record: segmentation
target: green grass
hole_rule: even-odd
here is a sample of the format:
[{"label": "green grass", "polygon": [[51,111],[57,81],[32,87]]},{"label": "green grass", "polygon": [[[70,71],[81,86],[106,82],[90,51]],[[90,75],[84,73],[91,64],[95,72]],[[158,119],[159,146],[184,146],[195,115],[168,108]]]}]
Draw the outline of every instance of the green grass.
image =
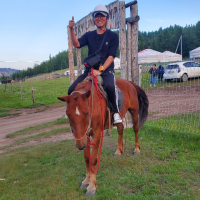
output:
[{"label": "green grass", "polygon": [[35,106],[36,107],[43,105],[47,106],[55,103],[59,103],[63,105],[57,98],[59,96],[67,95],[68,88],[70,84],[69,82],[69,78],[66,77],[62,77],[58,79],[52,79],[44,80],[29,82],[22,82],[23,99],[21,99],[20,84],[21,83],[16,83],[11,85],[13,85],[13,94],[10,93],[10,86],[11,84],[7,84],[7,90],[5,91],[4,85],[0,85],[0,113],[1,113],[0,117],[7,115],[9,111],[13,109],[26,108],[33,108],[32,93],[32,87],[34,88]]},{"label": "green grass", "polygon": [[200,123],[199,125],[200,119],[200,113],[187,113],[183,114],[175,115],[172,116],[160,118],[156,120],[148,120],[146,123],[151,126],[154,127],[158,127],[163,129],[174,130],[181,132],[190,133],[190,134],[192,133],[199,134],[200,136]]},{"label": "green grass", "polygon": [[91,198],[85,198],[86,189],[80,191],[79,187],[85,176],[85,166],[83,156],[83,152],[76,149],[73,140],[68,140],[13,150],[0,156],[0,178],[5,180],[0,181],[0,199],[31,199],[93,199],[132,199],[140,200],[149,199],[161,199],[187,199],[196,200],[200,199],[200,136],[171,131],[164,131],[158,128],[151,128],[145,125],[140,131],[139,135],[141,148],[141,155],[136,157],[133,156],[134,135],[132,129],[128,129],[127,144],[126,153],[119,158],[114,158],[113,155],[116,149],[117,139],[117,134],[115,129],[112,130],[113,137],[105,137],[104,142],[99,170],[97,174],[97,180],[98,188],[95,196]]}]

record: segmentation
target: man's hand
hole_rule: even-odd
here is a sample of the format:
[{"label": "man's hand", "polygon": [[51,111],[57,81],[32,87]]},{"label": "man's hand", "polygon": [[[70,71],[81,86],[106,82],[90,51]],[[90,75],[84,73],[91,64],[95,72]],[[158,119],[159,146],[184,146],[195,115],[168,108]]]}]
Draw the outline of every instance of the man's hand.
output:
[{"label": "man's hand", "polygon": [[75,24],[74,20],[74,16],[72,16],[72,20],[69,21],[70,35],[71,33],[72,42],[74,47],[76,48],[80,47],[80,44],[75,34],[75,31],[72,31],[75,29],[73,29]]},{"label": "man's hand", "polygon": [[72,20],[69,21],[69,25],[70,29],[74,29],[73,28],[75,24],[74,20],[74,16],[72,16]]},{"label": "man's hand", "polygon": [[100,72],[102,71],[96,70],[94,69],[93,71],[93,75],[96,76],[103,74]]}]

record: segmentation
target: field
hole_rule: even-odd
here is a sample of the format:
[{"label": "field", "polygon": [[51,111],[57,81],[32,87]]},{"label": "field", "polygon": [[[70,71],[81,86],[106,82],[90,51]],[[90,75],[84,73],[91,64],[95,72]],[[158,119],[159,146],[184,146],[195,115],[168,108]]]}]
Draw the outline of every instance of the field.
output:
[{"label": "field", "polygon": [[[99,170],[97,174],[98,188],[95,196],[89,199],[184,199],[191,199],[195,200],[200,199],[200,136],[181,134],[178,132],[169,132],[144,126],[139,133],[141,148],[141,156],[133,157],[134,136],[131,128],[127,130],[127,138],[126,151],[121,157],[116,159],[113,155],[116,149],[117,139],[117,135],[116,130],[112,129],[112,137],[108,136],[104,138],[104,142]],[[37,145],[20,148],[7,152],[0,156],[0,199],[88,199],[85,196],[85,189],[80,191],[79,187],[85,175],[85,166],[83,156],[83,152],[76,149],[73,140],[63,140],[61,141],[46,143],[38,143]],[[35,137],[34,140],[38,140],[48,137],[46,132]],[[26,140],[33,140],[33,138],[28,137],[26,132]],[[29,130],[29,135],[33,131]],[[21,139],[21,143],[26,142]]]},{"label": "field", "polygon": [[[21,99],[20,84],[19,82],[12,84],[12,95],[10,91],[11,84],[7,84],[7,89],[5,92],[5,87],[4,85],[0,85],[0,97],[1,95],[0,104],[0,117],[5,116],[11,114],[10,111],[14,112],[22,108],[31,108],[41,106],[47,106],[57,103],[55,104],[60,104],[60,103],[57,99],[58,95],[59,96],[67,95],[68,88],[70,84],[69,83],[69,77],[61,77],[63,78],[54,79],[38,80],[30,82],[22,82],[22,93],[23,99]],[[34,90],[35,106],[33,106],[32,95],[32,87]]]},{"label": "field", "polygon": [[[19,83],[13,84],[13,94],[10,95],[9,84],[6,91],[4,91],[4,85],[0,85],[0,112],[2,116],[11,115],[6,117],[0,118],[0,124],[5,119],[9,119],[10,125],[15,118],[23,116],[27,118],[31,115],[33,120],[38,117],[40,113],[44,114],[43,118],[46,118],[44,113],[50,109],[54,109],[52,113],[57,119],[51,122],[42,122],[38,125],[20,129],[16,132],[3,133],[6,137],[2,143],[0,142],[0,199],[69,199],[89,199],[84,196],[86,190],[80,190],[79,187],[85,175],[85,166],[83,156],[83,152],[76,149],[72,138],[69,129],[68,121],[59,114],[57,118],[56,111],[63,107],[63,114],[65,109],[65,104],[57,100],[57,96],[61,96],[67,93],[67,89],[69,85],[69,79],[65,77],[64,78],[28,82],[22,83],[23,91],[23,101],[21,97]],[[139,133],[139,137],[141,148],[141,153],[138,157],[133,156],[134,142],[134,135],[132,129],[127,129],[127,139],[125,153],[119,158],[114,158],[114,154],[117,144],[117,134],[115,129],[112,130],[112,137],[108,136],[104,138],[103,148],[99,170],[97,174],[97,180],[98,188],[95,196],[90,199],[178,199],[200,199],[200,134],[190,134],[174,130],[169,131],[161,126],[166,126],[177,127],[176,121],[172,120],[174,116],[167,116],[170,120],[170,124],[163,124],[163,119],[148,121],[148,126],[145,124]],[[32,105],[31,87],[34,87],[36,106]],[[183,129],[187,129],[187,124],[185,124]],[[126,131],[124,131],[124,142],[125,140]],[[154,92],[151,88],[148,92]],[[180,120],[185,120],[181,116]],[[149,115],[153,116],[154,112]]]}]

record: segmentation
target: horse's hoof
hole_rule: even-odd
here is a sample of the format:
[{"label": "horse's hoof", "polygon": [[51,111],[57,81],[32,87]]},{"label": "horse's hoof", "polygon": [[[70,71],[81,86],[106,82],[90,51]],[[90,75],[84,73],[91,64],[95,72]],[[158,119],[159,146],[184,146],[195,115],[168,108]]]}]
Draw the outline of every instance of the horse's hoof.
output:
[{"label": "horse's hoof", "polygon": [[139,156],[140,154],[140,152],[134,152],[134,156]]},{"label": "horse's hoof", "polygon": [[88,187],[89,184],[81,184],[80,189],[84,189],[84,188]]},{"label": "horse's hoof", "polygon": [[114,154],[114,157],[117,158],[121,156],[121,154]]},{"label": "horse's hoof", "polygon": [[95,195],[96,190],[87,190],[86,194],[84,194],[88,197],[92,197],[91,196]]}]

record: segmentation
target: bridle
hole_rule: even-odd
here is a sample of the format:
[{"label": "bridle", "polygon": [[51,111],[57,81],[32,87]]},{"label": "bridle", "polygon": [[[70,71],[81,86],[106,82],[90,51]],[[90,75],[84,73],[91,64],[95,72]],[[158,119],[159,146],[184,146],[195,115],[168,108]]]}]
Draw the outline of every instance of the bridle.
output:
[{"label": "bridle", "polygon": [[[91,107],[91,111],[90,111],[89,106],[88,100],[87,103],[88,109],[90,112],[90,114],[89,113],[90,118],[89,121],[85,134],[80,138],[76,138],[73,133],[71,129],[71,125],[70,128],[70,132],[71,132],[73,137],[76,141],[80,141],[81,140],[87,135],[89,137],[90,137],[89,132],[94,129],[91,128],[92,115],[93,107],[93,89],[94,85],[93,87],[94,83],[93,85],[94,81],[92,77],[92,93],[91,91],[92,97],[92,102],[91,100],[92,104]],[[78,91],[74,91],[70,94],[77,92],[83,94],[82,92]]]}]

